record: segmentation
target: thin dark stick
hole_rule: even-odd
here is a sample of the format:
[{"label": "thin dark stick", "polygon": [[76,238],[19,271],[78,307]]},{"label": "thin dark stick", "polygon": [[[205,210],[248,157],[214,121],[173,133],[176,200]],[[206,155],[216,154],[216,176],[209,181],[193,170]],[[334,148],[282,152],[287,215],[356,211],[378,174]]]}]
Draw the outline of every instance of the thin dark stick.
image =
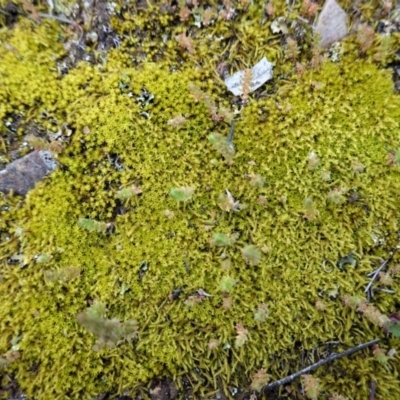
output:
[{"label": "thin dark stick", "polygon": [[375,400],[376,386],[377,386],[376,381],[373,381],[372,379],[370,389],[370,393],[369,400]]},{"label": "thin dark stick", "polygon": [[373,296],[372,287],[373,284],[377,278],[382,269],[386,267],[387,265],[392,259],[397,250],[397,248],[395,248],[393,252],[391,254],[380,266],[374,273],[371,279],[364,292],[367,293],[367,300],[370,301]]},{"label": "thin dark stick", "polygon": [[235,119],[232,119],[231,122],[230,131],[227,140],[229,147],[234,151],[233,139],[234,131]]},{"label": "thin dark stick", "polygon": [[380,342],[380,339],[376,339],[371,341],[357,346],[341,353],[333,353],[328,357],[319,361],[318,362],[307,367],[295,373],[277,381],[271,383],[265,386],[262,391],[266,392],[269,391],[279,386],[290,383],[301,376],[301,375],[306,374],[316,369],[321,366],[343,357],[348,356],[363,349]]}]

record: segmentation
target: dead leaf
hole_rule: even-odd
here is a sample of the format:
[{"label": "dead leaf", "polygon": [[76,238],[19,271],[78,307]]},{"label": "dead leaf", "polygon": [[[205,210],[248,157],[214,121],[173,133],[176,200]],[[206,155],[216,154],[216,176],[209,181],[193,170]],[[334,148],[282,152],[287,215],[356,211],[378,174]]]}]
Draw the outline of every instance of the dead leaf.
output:
[{"label": "dead leaf", "polygon": [[23,7],[24,11],[27,11],[30,15],[33,20],[38,21],[40,20],[40,16],[35,6],[27,0],[24,0],[23,3]]},{"label": "dead leaf", "polygon": [[[249,93],[254,91],[260,87],[267,81],[271,79],[273,75],[273,64],[268,61],[264,56],[258,63],[251,68],[251,81],[249,87],[247,88]],[[225,84],[229,90],[236,96],[243,95],[243,78],[245,74],[245,70],[237,72],[231,76],[230,76],[225,79]]]}]

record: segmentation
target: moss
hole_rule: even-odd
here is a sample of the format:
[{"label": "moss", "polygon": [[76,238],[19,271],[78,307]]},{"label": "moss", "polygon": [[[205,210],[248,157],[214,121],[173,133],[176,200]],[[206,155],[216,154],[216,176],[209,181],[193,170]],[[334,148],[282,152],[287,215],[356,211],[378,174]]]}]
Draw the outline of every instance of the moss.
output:
[{"label": "moss", "polygon": [[24,19],[15,27],[14,31],[2,31],[2,45],[0,49],[0,54],[2,61],[0,68],[1,79],[0,92],[0,118],[4,118],[10,113],[26,111],[38,102],[45,103],[50,111],[56,102],[58,88],[58,74],[55,68],[55,60],[63,54],[62,41],[55,41],[49,42],[50,38],[55,36],[58,31],[56,24],[46,20],[38,27],[31,21]]},{"label": "moss", "polygon": [[[54,68],[54,54],[63,54],[54,36],[57,26],[47,22],[35,27],[23,21],[13,33],[7,33],[21,57],[1,45],[0,53],[7,58],[1,73],[11,66],[17,74],[8,73],[8,90],[1,86],[2,117],[17,109],[29,112],[37,119],[42,110],[49,110],[59,122],[65,122],[75,131],[70,145],[59,157],[60,168],[28,194],[24,204],[2,197],[1,225],[2,237],[11,237],[1,248],[2,259],[0,291],[7,294],[0,309],[0,355],[10,351],[10,340],[19,335],[21,357],[7,367],[31,398],[87,398],[106,391],[133,391],[154,376],[190,376],[197,390],[205,396],[205,383],[217,389],[217,383],[248,386],[254,373],[262,368],[275,379],[300,367],[298,348],[310,349],[333,339],[341,340],[343,349],[383,333],[329,294],[339,287],[339,295],[362,293],[375,261],[398,243],[399,167],[388,164],[388,150],[399,149],[400,99],[394,94],[389,73],[378,69],[369,59],[358,60],[350,38],[340,63],[328,62],[278,83],[275,95],[250,100],[237,119],[234,138],[235,156],[229,166],[208,140],[210,134],[228,135],[229,124],[213,122],[206,104],[196,103],[189,91],[193,81],[217,101],[224,90],[213,81],[210,54],[220,48],[218,43],[210,47],[200,33],[196,56],[206,61],[203,69],[194,69],[195,59],[168,43],[163,63],[140,62],[134,68],[127,63],[128,44],[108,54],[108,61],[99,65],[80,64],[61,80]],[[348,374],[316,372],[327,393],[339,392],[350,397],[367,396],[370,379],[378,379],[381,396],[400,396],[395,368],[388,372],[366,353],[337,363]],[[76,317],[94,300],[105,304],[109,315],[121,321],[136,320],[139,334],[133,345],[125,342],[112,349],[92,350],[96,338],[78,324]],[[249,23],[240,27],[238,53],[250,52],[249,62],[255,61],[261,51],[249,50],[251,37],[263,46],[278,39],[264,35]],[[155,26],[146,18],[154,12],[167,28],[170,20],[151,7],[142,17],[127,22],[119,31],[132,31],[137,24]],[[374,304],[386,315],[395,309],[400,295],[376,294]],[[210,238],[221,231],[238,237],[224,252],[210,244]],[[183,207],[169,195],[171,188],[192,188],[194,196]],[[113,226],[105,232],[87,231],[78,225],[82,218]],[[121,189],[135,185],[142,192],[123,205],[119,199]],[[63,271],[80,269],[74,279],[48,280],[49,271]],[[230,307],[225,309],[219,283],[230,278]],[[228,192],[242,207],[221,208],[220,195]],[[248,246],[257,251],[257,262],[246,264],[241,251]],[[345,202],[330,203],[329,193],[347,188]],[[338,261],[353,251],[358,263],[337,268]],[[314,218],[305,218],[304,203],[309,197],[317,211]],[[242,346],[235,347],[238,326],[249,332]],[[228,24],[219,20],[213,30],[229,37]],[[188,120],[178,129],[168,122],[179,114]],[[22,253],[21,265],[9,265],[8,256]],[[279,78],[293,64],[283,63],[277,70]],[[261,13],[251,8],[243,20],[256,18]],[[309,168],[309,156],[316,153],[319,163]],[[263,177],[263,185],[252,185],[251,176]],[[191,296],[202,300],[188,307],[184,301]],[[384,246],[375,246],[373,235],[385,240]],[[36,256],[48,255],[46,264],[36,263]],[[181,288],[181,297],[172,301],[170,294]],[[211,350],[208,343],[217,339],[220,345]],[[324,301],[325,310],[316,308],[316,300]],[[43,74],[34,73],[37,58]],[[348,193],[357,193],[358,201],[350,201]],[[153,46],[141,44],[151,56]],[[203,299],[199,288],[212,295]],[[279,60],[278,45],[271,52]],[[395,278],[391,288],[396,289],[399,278]],[[365,166],[355,171],[354,164]],[[33,29],[31,37],[23,34]]]}]

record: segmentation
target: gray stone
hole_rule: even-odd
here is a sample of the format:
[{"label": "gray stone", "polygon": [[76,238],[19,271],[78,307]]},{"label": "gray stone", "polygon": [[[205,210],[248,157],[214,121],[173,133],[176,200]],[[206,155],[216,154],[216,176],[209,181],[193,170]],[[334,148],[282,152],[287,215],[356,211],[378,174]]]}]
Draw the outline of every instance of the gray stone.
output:
[{"label": "gray stone", "polygon": [[51,152],[47,151],[33,151],[27,155],[9,164],[4,170],[0,171],[0,192],[6,193],[6,194],[12,191],[17,194],[24,195],[35,186],[36,183],[41,180],[52,171],[56,168],[57,164],[53,157]]},{"label": "gray stone", "polygon": [[321,41],[320,43],[322,47],[326,47],[344,38],[348,33],[348,28],[346,20],[346,15],[345,11],[341,8],[335,0],[326,0],[322,10],[318,18],[315,31],[321,36]]}]

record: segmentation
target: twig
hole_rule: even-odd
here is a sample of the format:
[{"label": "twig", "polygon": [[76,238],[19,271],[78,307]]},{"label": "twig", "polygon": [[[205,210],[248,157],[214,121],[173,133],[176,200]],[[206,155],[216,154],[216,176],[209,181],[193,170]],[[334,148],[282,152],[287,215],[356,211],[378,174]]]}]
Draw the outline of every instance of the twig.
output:
[{"label": "twig", "polygon": [[297,16],[297,20],[298,19],[303,22],[309,26],[315,31],[315,29],[316,29],[314,24],[311,25],[311,22],[305,18],[300,16]]},{"label": "twig", "polygon": [[378,271],[379,273],[378,269],[375,270],[367,274],[367,277],[371,277]]},{"label": "twig", "polygon": [[389,289],[381,288],[377,288],[374,290],[383,292],[385,293],[394,294],[396,293],[396,291]]},{"label": "twig", "polygon": [[227,139],[228,145],[231,149],[231,150],[235,151],[233,143],[234,127],[235,123],[235,119],[232,119],[231,121],[231,125],[229,134]]},{"label": "twig", "polygon": [[353,348],[347,350],[341,353],[333,353],[328,357],[319,361],[318,362],[307,367],[295,373],[277,381],[271,383],[265,386],[262,391],[266,392],[269,391],[279,386],[287,384],[293,381],[301,376],[301,375],[306,374],[316,369],[321,366],[343,357],[348,356],[363,349],[380,342],[380,339],[374,339],[374,340],[357,346]]},{"label": "twig", "polygon": [[375,400],[376,387],[377,385],[376,381],[373,381],[372,379],[371,383],[370,390],[369,400]]},{"label": "twig", "polygon": [[367,301],[369,302],[373,296],[372,286],[382,269],[386,267],[387,265],[392,259],[397,250],[397,246],[392,252],[390,256],[386,259],[374,273],[367,287],[364,292],[367,293]]}]

